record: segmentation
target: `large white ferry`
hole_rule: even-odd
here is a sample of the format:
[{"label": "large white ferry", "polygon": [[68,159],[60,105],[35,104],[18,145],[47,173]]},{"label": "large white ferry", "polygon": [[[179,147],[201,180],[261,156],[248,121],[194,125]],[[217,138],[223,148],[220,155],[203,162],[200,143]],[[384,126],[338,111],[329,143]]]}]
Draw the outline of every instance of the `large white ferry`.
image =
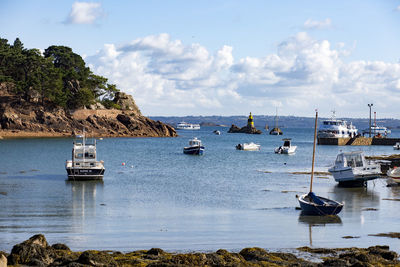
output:
[{"label": "large white ferry", "polygon": [[199,130],[200,128],[200,124],[194,124],[183,122],[179,122],[181,123],[178,123],[176,128],[182,130]]},{"label": "large white ferry", "polygon": [[65,165],[68,176],[68,180],[99,180],[103,179],[104,174],[105,170],[103,161],[97,161],[96,156],[96,141],[94,140],[91,142],[87,142],[85,135],[85,132],[82,133],[84,134],[76,136],[77,138],[73,143],[72,156],[72,160],[67,160]]},{"label": "large white ferry", "polygon": [[348,124],[347,125],[347,121],[338,119],[335,118],[335,112],[333,112],[332,118],[328,120],[324,120],[318,131],[317,137],[320,138],[345,138],[349,137],[353,138],[354,137],[358,134],[358,130],[356,128],[352,123]]}]

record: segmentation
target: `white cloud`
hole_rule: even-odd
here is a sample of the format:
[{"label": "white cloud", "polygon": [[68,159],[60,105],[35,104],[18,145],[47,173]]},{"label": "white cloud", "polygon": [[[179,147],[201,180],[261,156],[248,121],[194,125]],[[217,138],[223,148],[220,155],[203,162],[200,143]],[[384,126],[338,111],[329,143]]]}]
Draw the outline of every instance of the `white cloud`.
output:
[{"label": "white cloud", "polygon": [[95,23],[96,20],[102,16],[103,12],[100,3],[86,2],[73,2],[71,10],[66,20],[66,23],[75,24],[91,24]]},{"label": "white cloud", "polygon": [[309,115],[318,107],[329,115],[330,110],[340,107],[342,114],[338,110],[338,116],[365,116],[365,104],[373,100],[376,107],[396,106],[400,98],[400,64],[377,61],[370,62],[364,61],[345,62],[345,44],[332,45],[328,40],[315,40],[306,33],[301,32],[278,45],[276,54],[272,54],[262,57],[248,57],[235,60],[232,54],[233,48],[229,46],[224,46],[213,54],[199,44],[184,45],[180,40],[172,40],[168,34],[162,34],[143,37],[121,46],[107,44],[95,55],[87,58],[93,71],[108,78],[122,90],[133,95],[141,110],[148,115],[221,115],[246,114],[251,111],[255,114],[274,114],[276,105],[283,106],[282,114]]},{"label": "white cloud", "polygon": [[395,10],[396,11],[400,12],[400,5],[396,7]]},{"label": "white cloud", "polygon": [[331,20],[330,18],[326,18],[326,19],[322,21],[318,21],[310,19],[306,20],[304,23],[304,28],[307,29],[323,29],[330,28],[331,26]]}]

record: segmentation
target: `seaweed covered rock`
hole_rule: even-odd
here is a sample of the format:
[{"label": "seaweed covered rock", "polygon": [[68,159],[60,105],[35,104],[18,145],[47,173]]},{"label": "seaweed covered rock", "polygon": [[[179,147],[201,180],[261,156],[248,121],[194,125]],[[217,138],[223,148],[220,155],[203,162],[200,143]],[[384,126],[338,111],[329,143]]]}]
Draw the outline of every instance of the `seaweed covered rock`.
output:
[{"label": "seaweed covered rock", "polygon": [[241,128],[233,124],[232,125],[228,131],[228,133],[238,133],[255,134],[262,134],[262,131],[257,129],[254,127],[250,127],[247,125]]},{"label": "seaweed covered rock", "polygon": [[8,258],[9,264],[14,265],[20,264],[33,265],[42,265],[46,266],[52,263],[56,255],[54,249],[47,243],[46,239],[43,235],[39,234],[33,236],[29,239],[21,243],[14,246]]}]

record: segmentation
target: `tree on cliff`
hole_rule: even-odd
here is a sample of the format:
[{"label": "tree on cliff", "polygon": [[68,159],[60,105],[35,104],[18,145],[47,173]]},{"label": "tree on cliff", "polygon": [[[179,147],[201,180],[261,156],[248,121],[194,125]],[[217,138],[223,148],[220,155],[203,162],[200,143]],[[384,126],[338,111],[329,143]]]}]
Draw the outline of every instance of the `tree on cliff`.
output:
[{"label": "tree on cliff", "polygon": [[89,67],[87,67],[82,57],[74,53],[71,48],[64,46],[51,46],[45,50],[43,56],[38,49],[25,49],[22,42],[17,38],[12,45],[8,44],[8,40],[0,38],[0,82],[10,82],[14,84],[15,93],[21,95],[28,101],[33,92],[38,94],[42,103],[46,100],[65,108],[76,108],[84,106],[88,106],[97,102],[103,102],[106,106],[110,107],[110,101],[113,100],[115,93],[119,91],[114,84],[107,84],[107,78],[93,74]]}]

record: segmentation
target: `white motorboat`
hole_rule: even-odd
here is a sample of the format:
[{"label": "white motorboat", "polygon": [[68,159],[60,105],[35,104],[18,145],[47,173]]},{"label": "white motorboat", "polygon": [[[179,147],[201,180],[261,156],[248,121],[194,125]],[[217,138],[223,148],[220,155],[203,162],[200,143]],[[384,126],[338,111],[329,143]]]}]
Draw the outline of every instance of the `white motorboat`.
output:
[{"label": "white motorboat", "polygon": [[197,137],[193,137],[195,138],[189,140],[189,145],[188,147],[184,147],[183,152],[183,153],[193,155],[203,155],[204,153],[205,148],[202,144],[201,140],[197,139]]},{"label": "white motorboat", "polygon": [[387,175],[391,180],[392,181],[398,184],[400,184],[400,168],[396,167],[392,168],[391,168],[387,171]]},{"label": "white motorboat", "polygon": [[281,140],[285,141],[284,142],[283,145],[276,148],[274,149],[275,153],[282,154],[291,154],[295,153],[297,146],[292,146],[291,144],[291,140],[290,138],[286,138]]},{"label": "white motorboat", "polygon": [[396,142],[396,144],[392,147],[396,150],[400,150],[400,142]]},{"label": "white motorboat", "polygon": [[378,178],[381,174],[381,165],[377,162],[366,160],[364,155],[362,151],[356,151],[352,152],[347,152],[339,153],[335,161],[335,165],[327,170],[333,175],[336,182],[337,182],[341,185],[365,185],[368,180],[372,180]]},{"label": "white motorboat", "polygon": [[260,145],[258,144],[256,144],[252,142],[250,143],[245,143],[236,145],[236,149],[241,150],[251,151],[255,151],[260,150]]},{"label": "white motorboat", "polygon": [[221,132],[218,130],[214,130],[213,133],[217,135],[221,135]]},{"label": "white motorboat", "polygon": [[[386,128],[387,127],[381,126],[371,126],[371,134],[372,136],[376,136],[378,135],[382,136],[386,136],[391,133],[391,130]],[[368,128],[367,128],[362,131],[363,136],[370,133],[370,129]]]},{"label": "white motorboat", "polygon": [[358,135],[358,131],[356,128],[352,123],[348,124],[347,125],[347,121],[338,119],[335,118],[335,112],[333,112],[332,118],[328,120],[324,120],[318,131],[317,138],[345,138],[350,137],[352,138]]},{"label": "white motorboat", "polygon": [[194,124],[183,122],[179,122],[181,123],[178,123],[176,128],[180,130],[199,130],[200,128],[200,124]]},{"label": "white motorboat", "polygon": [[77,135],[73,143],[72,156],[72,160],[67,160],[65,165],[68,176],[68,180],[99,180],[103,179],[104,174],[105,170],[103,161],[98,161],[96,157],[96,140],[87,141],[85,136],[85,132],[81,135]]}]

